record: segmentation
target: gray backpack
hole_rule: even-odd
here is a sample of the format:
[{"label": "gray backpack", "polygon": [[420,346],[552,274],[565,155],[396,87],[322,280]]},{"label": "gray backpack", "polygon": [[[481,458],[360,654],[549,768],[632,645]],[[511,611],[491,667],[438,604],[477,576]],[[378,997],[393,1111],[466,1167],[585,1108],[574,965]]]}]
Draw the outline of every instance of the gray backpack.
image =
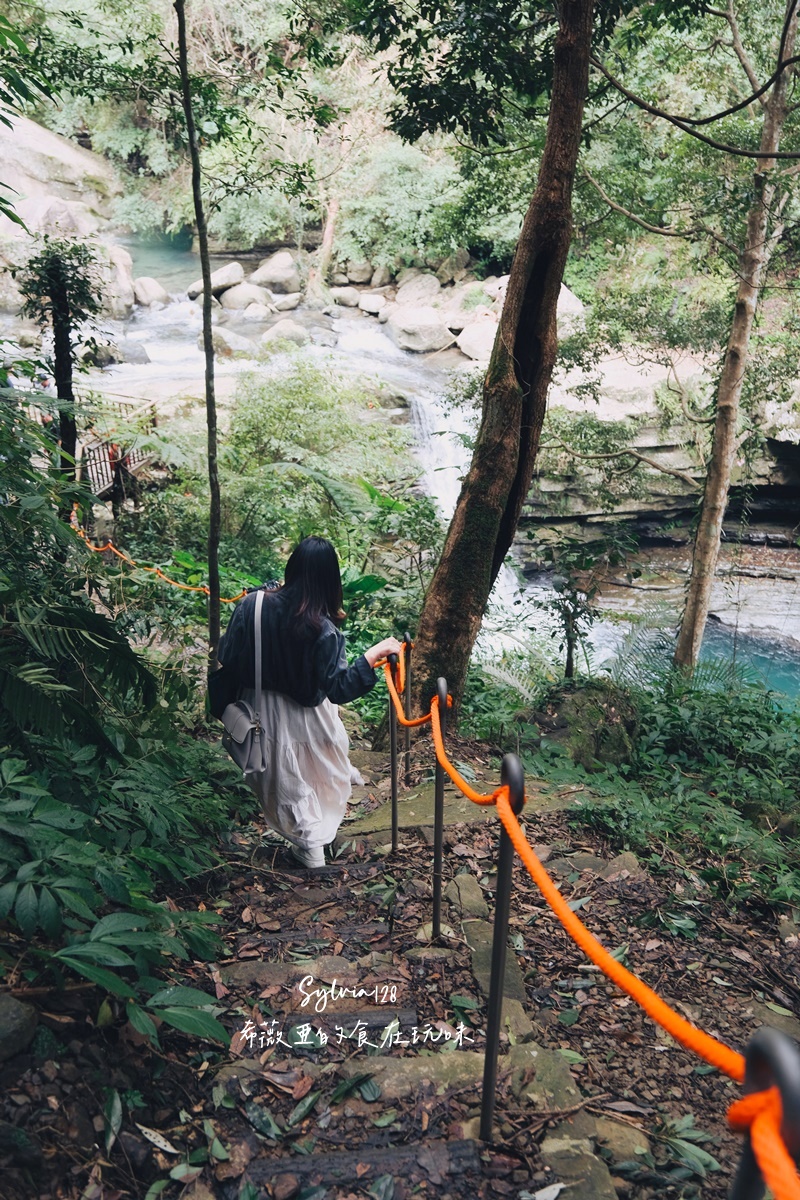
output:
[{"label": "gray backpack", "polygon": [[[221,717],[225,729],[221,744],[246,776],[261,773],[266,769],[264,758],[266,748],[266,739],[263,735],[262,713],[248,703],[240,699],[227,705]],[[262,634],[261,613],[264,595],[263,589],[259,589],[256,595],[254,620],[255,628],[255,704],[260,707],[262,694]]]}]

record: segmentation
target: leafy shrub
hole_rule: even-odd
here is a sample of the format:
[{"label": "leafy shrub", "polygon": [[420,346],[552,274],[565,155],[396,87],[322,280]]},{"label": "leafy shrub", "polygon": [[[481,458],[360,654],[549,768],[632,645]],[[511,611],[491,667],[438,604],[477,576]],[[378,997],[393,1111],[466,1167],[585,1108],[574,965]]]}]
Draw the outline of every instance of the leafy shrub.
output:
[{"label": "leafy shrub", "polygon": [[103,566],[56,515],[68,500],[86,498],[56,470],[57,448],[49,434],[26,416],[11,393],[0,406],[0,457],[4,465],[0,528],[3,557],[0,586],[0,918],[9,924],[4,941],[22,936],[28,944],[29,980],[43,969],[61,979],[67,966],[119,994],[134,997],[139,986],[108,971],[110,967],[148,978],[156,968],[185,957],[213,955],[218,945],[210,927],[216,915],[182,911],[160,899],[164,886],[173,887],[219,861],[212,839],[228,825],[241,795],[235,771],[207,743],[182,737],[180,715],[190,713],[196,682],[179,670],[169,670],[156,657],[149,663],[131,646],[126,615],[113,618],[104,602]]}]

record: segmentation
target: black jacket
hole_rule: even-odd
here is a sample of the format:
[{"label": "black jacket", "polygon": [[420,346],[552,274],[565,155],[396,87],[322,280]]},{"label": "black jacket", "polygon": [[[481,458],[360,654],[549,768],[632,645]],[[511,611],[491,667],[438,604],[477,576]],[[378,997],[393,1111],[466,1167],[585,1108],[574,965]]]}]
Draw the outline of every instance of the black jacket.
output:
[{"label": "black jacket", "polygon": [[[333,704],[343,704],[364,695],[374,687],[377,677],[364,656],[359,656],[350,667],[347,663],[344,635],[327,619],[317,638],[302,639],[290,627],[292,615],[291,597],[280,591],[274,593],[266,592],[262,606],[262,685],[265,690],[281,692],[305,707],[317,707],[326,696]],[[222,666],[210,681],[211,712],[220,717],[225,704],[237,698],[240,688],[254,688],[254,623],[255,593],[250,593],[236,607],[220,644],[218,656]]]}]

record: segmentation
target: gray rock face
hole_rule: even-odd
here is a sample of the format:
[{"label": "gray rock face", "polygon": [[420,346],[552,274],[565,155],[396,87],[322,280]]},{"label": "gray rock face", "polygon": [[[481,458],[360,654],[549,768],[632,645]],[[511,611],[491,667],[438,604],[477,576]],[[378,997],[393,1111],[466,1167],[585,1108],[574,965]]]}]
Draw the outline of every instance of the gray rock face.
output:
[{"label": "gray rock face", "polygon": [[370,282],[370,286],[374,289],[386,286],[391,282],[392,277],[391,272],[387,266],[377,266],[372,275]]},{"label": "gray rock face", "polygon": [[287,318],[279,321],[262,335],[260,340],[262,344],[269,345],[281,341],[289,341],[299,345],[306,345],[311,339],[306,329],[298,323]]},{"label": "gray rock face", "polygon": [[296,309],[300,303],[302,294],[299,292],[295,292],[280,297],[275,300],[274,305],[277,311],[290,311]]},{"label": "gray rock face", "polygon": [[[216,296],[220,295],[226,290],[241,282],[244,278],[244,268],[240,262],[232,262],[211,273],[211,293]],[[202,294],[203,290],[202,278],[194,282],[187,290],[187,294],[190,299],[194,299]]]},{"label": "gray rock face", "polygon": [[19,1001],[7,994],[0,994],[0,1063],[23,1051],[33,1038],[38,1020],[38,1015],[35,1009],[30,1005]]},{"label": "gray rock face", "polygon": [[483,320],[471,323],[465,326],[456,339],[459,349],[468,357],[474,360],[488,362],[492,351],[497,331],[497,324],[492,321]]},{"label": "gray rock face", "polygon": [[132,271],[132,257],[124,247],[112,244],[98,246],[98,270],[101,297],[104,312],[119,320],[126,319],[132,312],[135,298]]},{"label": "gray rock face", "polygon": [[288,294],[300,292],[301,288],[301,282],[298,267],[291,254],[287,251],[279,251],[262,261],[257,270],[249,277],[248,282],[260,286],[269,288],[273,292]]},{"label": "gray rock face", "polygon": [[245,309],[251,304],[255,303],[267,306],[273,302],[272,293],[267,289],[249,282],[241,282],[227,289],[222,293],[220,302],[223,308],[230,309]]},{"label": "gray rock face", "polygon": [[559,338],[583,328],[585,323],[585,307],[581,300],[562,283],[557,306],[557,321]]},{"label": "gray rock face", "polygon": [[398,288],[410,280],[422,274],[421,268],[416,267],[406,267],[399,271],[397,275],[396,282]]},{"label": "gray rock face", "polygon": [[273,306],[269,306],[261,303],[251,303],[246,308],[243,315],[244,320],[250,322],[263,322],[269,320],[272,315]]},{"label": "gray rock face", "polygon": [[[216,326],[212,331],[212,338],[215,357],[229,358],[236,354],[247,354],[253,356],[255,352],[254,344],[250,339],[237,334],[227,329]],[[199,349],[203,350],[203,336],[201,332],[197,344]]]},{"label": "gray rock face", "polygon": [[394,306],[386,325],[387,332],[396,345],[402,349],[423,353],[441,349],[453,343],[453,335],[443,322],[440,313],[430,306],[398,305]]},{"label": "gray rock face", "polygon": [[337,305],[348,307],[358,307],[361,294],[355,287],[346,286],[334,287],[331,290],[331,295]]},{"label": "gray rock face", "polygon": [[346,271],[348,279],[351,283],[357,283],[362,284],[371,282],[373,274],[373,265],[367,260],[348,260]]},{"label": "gray rock face", "polygon": [[385,307],[387,302],[385,297],[379,293],[369,292],[363,292],[360,296],[358,306],[361,310],[373,315],[377,315]]},{"label": "gray rock face", "polygon": [[[11,127],[0,126],[0,160],[3,165],[3,183],[18,194],[12,196],[16,211],[33,233],[92,234],[105,229],[110,225],[108,201],[122,190],[113,168],[100,156],[16,113],[10,117]],[[25,243],[29,238],[26,229],[0,216],[0,236]]]},{"label": "gray rock face", "polygon": [[162,285],[154,277],[138,277],[133,283],[135,303],[145,308],[155,303],[168,304],[170,300],[170,295]]},{"label": "gray rock face", "polygon": [[433,299],[437,298],[441,290],[441,284],[435,275],[430,273],[420,273],[402,283],[398,288],[396,299],[397,305],[429,305]]},{"label": "gray rock face", "polygon": [[465,249],[459,248],[444,259],[440,265],[436,273],[437,278],[442,285],[452,282],[458,282],[463,278],[470,262],[469,252]]}]

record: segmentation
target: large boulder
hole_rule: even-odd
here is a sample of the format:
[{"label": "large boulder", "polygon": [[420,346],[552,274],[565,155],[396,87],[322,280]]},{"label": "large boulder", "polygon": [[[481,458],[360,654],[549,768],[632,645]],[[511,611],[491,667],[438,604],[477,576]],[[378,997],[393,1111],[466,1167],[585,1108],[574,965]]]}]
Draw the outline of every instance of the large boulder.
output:
[{"label": "large boulder", "polygon": [[245,310],[243,314],[243,319],[248,322],[264,322],[272,318],[274,306],[269,306],[259,303],[251,303]]},{"label": "large boulder", "polygon": [[411,279],[412,279],[422,274],[422,270],[418,267],[411,266],[401,269],[398,273],[396,279],[397,286],[400,287]]},{"label": "large boulder", "polygon": [[331,295],[336,304],[345,307],[358,307],[361,294],[355,287],[347,286],[331,287]]},{"label": "large boulder", "polygon": [[386,306],[387,302],[385,296],[379,293],[364,291],[360,296],[358,306],[361,310],[372,315],[377,315]]},{"label": "large boulder", "polygon": [[221,304],[224,309],[244,309],[254,303],[266,305],[272,304],[274,298],[271,292],[267,289],[254,284],[248,281],[239,283],[225,290],[221,295]]},{"label": "large boulder", "polygon": [[559,295],[557,309],[558,336],[562,337],[583,330],[585,323],[585,308],[583,302],[562,283]]},{"label": "large boulder", "polygon": [[146,349],[140,342],[125,338],[121,338],[113,340],[101,339],[90,339],[78,346],[76,352],[78,358],[84,364],[102,368],[115,364],[125,363],[145,365],[151,361]]},{"label": "large boulder", "polygon": [[301,292],[301,283],[299,270],[295,261],[289,251],[279,251],[262,261],[257,270],[249,277],[248,282],[260,286],[269,288],[273,292],[286,294]]},{"label": "large boulder", "polygon": [[25,1050],[35,1035],[39,1015],[34,1007],[18,1000],[7,994],[0,994],[0,1063]]},{"label": "large boulder", "polygon": [[124,247],[114,244],[104,245],[98,246],[98,271],[100,279],[100,293],[104,312],[116,319],[124,320],[132,313],[135,298],[131,255]]},{"label": "large boulder", "polygon": [[308,332],[303,326],[287,318],[279,321],[263,334],[260,340],[262,344],[268,345],[283,341],[288,341],[300,345],[305,345],[311,340]]},{"label": "large boulder", "polygon": [[[243,355],[254,356],[255,352],[255,347],[252,341],[225,328],[217,326],[212,329],[212,338],[215,357],[230,358],[239,354]],[[199,349],[203,350],[203,335],[201,331],[197,343]]]},{"label": "large boulder", "polygon": [[386,324],[387,333],[399,348],[421,353],[443,349],[454,341],[453,335],[442,320],[441,313],[429,306],[413,306],[396,304]]},{"label": "large boulder", "polygon": [[501,277],[489,276],[483,282],[483,290],[490,298],[502,301],[504,298],[510,276],[506,275]]},{"label": "large boulder", "polygon": [[403,306],[423,306],[430,305],[431,301],[438,297],[441,290],[441,284],[434,274],[429,273],[420,273],[402,283],[399,287],[396,296],[396,304]]},{"label": "large boulder", "polygon": [[454,251],[443,260],[436,272],[437,279],[443,285],[453,282],[459,282],[465,275],[470,262],[470,255],[466,249],[461,248]]},{"label": "large boulder", "polygon": [[[115,171],[105,159],[27,118],[9,114],[10,127],[0,123],[0,158],[3,182],[10,191],[15,210],[23,219],[31,233],[59,233],[66,236],[85,235],[103,231],[109,227],[111,218],[110,201],[122,191]],[[25,228],[0,215],[0,236],[25,242],[30,237]]]},{"label": "large boulder", "polygon": [[148,307],[153,304],[168,304],[170,300],[170,295],[157,279],[151,277],[140,277],[133,281],[135,303],[143,307]]},{"label": "large boulder", "polygon": [[390,269],[386,266],[381,265],[376,267],[369,282],[372,289],[384,287],[391,283],[392,275]]},{"label": "large boulder", "polygon": [[497,332],[497,324],[492,321],[476,321],[466,325],[456,339],[457,344],[462,353],[475,361],[486,362],[490,359]]},{"label": "large boulder", "polygon": [[362,284],[370,283],[372,278],[374,269],[371,263],[366,260],[349,260],[347,263],[346,272],[348,279],[351,283]]},{"label": "large boulder", "polygon": [[302,294],[299,292],[295,292],[278,297],[274,302],[274,306],[277,311],[290,311],[296,309],[300,303]]},{"label": "large boulder", "polygon": [[[244,268],[240,262],[231,262],[213,272],[211,276],[211,287],[212,295],[219,296],[226,290],[241,282],[244,277]],[[190,299],[194,299],[203,293],[203,281],[201,279],[194,282],[187,290],[187,294]]]}]

